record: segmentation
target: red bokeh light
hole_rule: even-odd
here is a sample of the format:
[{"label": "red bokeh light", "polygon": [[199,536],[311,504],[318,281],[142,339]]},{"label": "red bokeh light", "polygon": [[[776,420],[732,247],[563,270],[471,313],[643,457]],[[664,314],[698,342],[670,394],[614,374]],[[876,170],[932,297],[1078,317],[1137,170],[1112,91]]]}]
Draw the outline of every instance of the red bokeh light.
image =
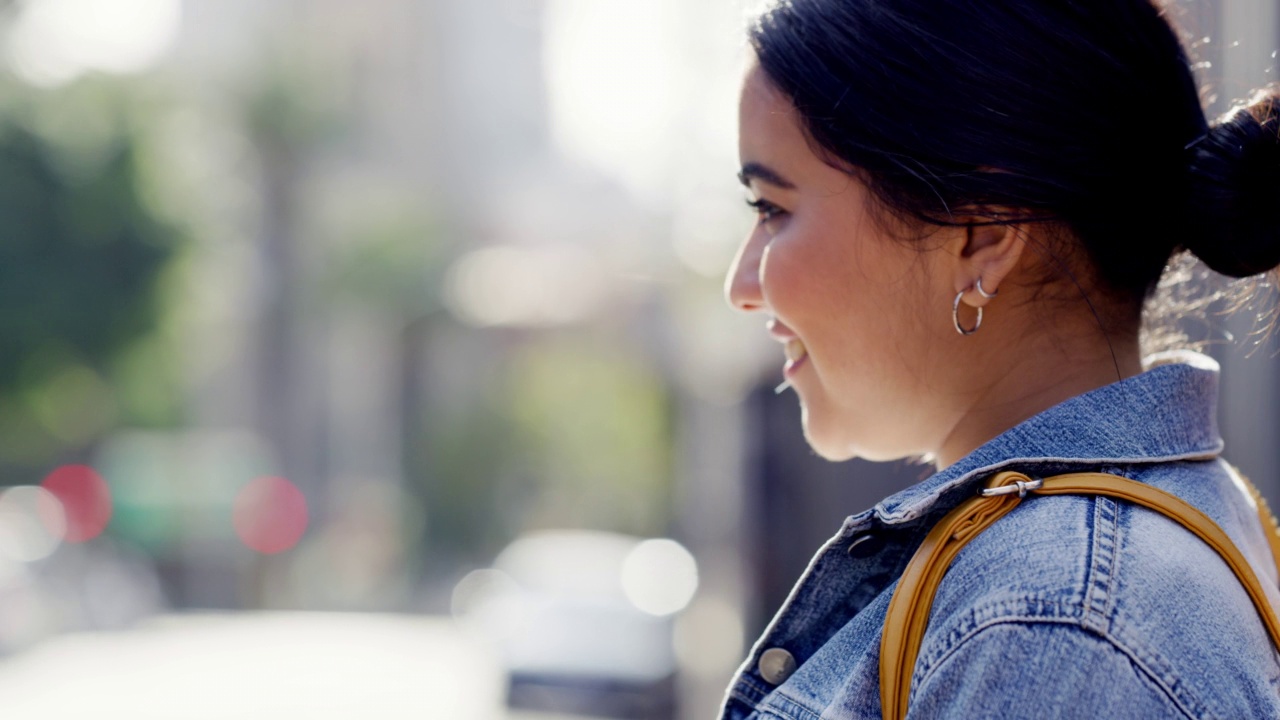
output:
[{"label": "red bokeh light", "polygon": [[62,505],[66,520],[63,538],[68,543],[82,543],[99,536],[106,528],[112,515],[113,507],[110,488],[106,482],[93,468],[83,465],[65,465],[55,469],[41,483],[42,487],[54,495]]},{"label": "red bokeh light", "polygon": [[236,496],[233,509],[233,523],[238,536],[246,546],[261,553],[272,554],[283,552],[295,546],[306,530],[308,523],[308,512],[306,500],[303,494],[293,483],[282,477],[263,477],[254,480],[242,488]]}]

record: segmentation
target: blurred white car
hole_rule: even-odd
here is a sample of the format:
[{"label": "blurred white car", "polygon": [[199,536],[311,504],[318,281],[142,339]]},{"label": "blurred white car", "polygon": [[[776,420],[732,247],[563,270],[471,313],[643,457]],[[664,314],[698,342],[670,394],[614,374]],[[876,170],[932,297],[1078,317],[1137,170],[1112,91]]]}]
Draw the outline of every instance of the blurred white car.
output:
[{"label": "blurred white car", "polygon": [[610,533],[584,531],[552,531],[527,535],[510,544],[495,560],[492,569],[473,571],[455,588],[453,609],[460,620],[493,640],[508,671],[507,703],[514,709],[607,718],[666,720],[675,717],[675,677],[677,664],[673,647],[673,617],[690,602],[697,588],[697,568],[692,555],[674,540],[638,538]]}]

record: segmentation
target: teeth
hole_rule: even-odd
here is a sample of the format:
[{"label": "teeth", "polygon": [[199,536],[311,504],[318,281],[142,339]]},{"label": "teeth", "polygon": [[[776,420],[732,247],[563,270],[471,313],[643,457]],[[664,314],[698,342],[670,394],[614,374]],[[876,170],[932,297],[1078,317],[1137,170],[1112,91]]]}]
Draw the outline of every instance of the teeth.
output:
[{"label": "teeth", "polygon": [[806,355],[807,351],[802,341],[798,339],[792,339],[785,344],[784,349],[785,355],[788,361],[795,362],[801,359]]}]

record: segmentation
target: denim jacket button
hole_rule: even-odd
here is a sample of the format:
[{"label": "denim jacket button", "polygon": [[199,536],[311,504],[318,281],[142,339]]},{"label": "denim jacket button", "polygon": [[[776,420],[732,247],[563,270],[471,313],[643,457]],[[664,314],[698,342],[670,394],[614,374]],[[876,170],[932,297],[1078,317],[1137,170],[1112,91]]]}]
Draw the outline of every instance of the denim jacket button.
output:
[{"label": "denim jacket button", "polygon": [[792,675],[797,666],[793,654],[781,648],[771,648],[763,652],[758,662],[758,670],[763,679],[773,685],[779,685]]},{"label": "denim jacket button", "polygon": [[878,537],[874,534],[869,533],[861,536],[854,540],[849,546],[847,550],[848,555],[853,558],[862,559],[868,558],[876,554],[881,548],[882,543],[878,542]]}]

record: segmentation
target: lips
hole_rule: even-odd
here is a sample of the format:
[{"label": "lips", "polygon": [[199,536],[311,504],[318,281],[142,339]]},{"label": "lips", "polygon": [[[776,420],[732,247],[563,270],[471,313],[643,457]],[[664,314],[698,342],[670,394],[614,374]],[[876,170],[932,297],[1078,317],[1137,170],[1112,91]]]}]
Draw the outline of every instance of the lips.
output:
[{"label": "lips", "polygon": [[804,343],[791,329],[781,322],[777,317],[769,319],[766,325],[769,332],[774,339],[783,344],[784,352],[787,362],[784,368],[784,375],[789,379],[794,372],[802,365],[807,358],[807,349]]}]

